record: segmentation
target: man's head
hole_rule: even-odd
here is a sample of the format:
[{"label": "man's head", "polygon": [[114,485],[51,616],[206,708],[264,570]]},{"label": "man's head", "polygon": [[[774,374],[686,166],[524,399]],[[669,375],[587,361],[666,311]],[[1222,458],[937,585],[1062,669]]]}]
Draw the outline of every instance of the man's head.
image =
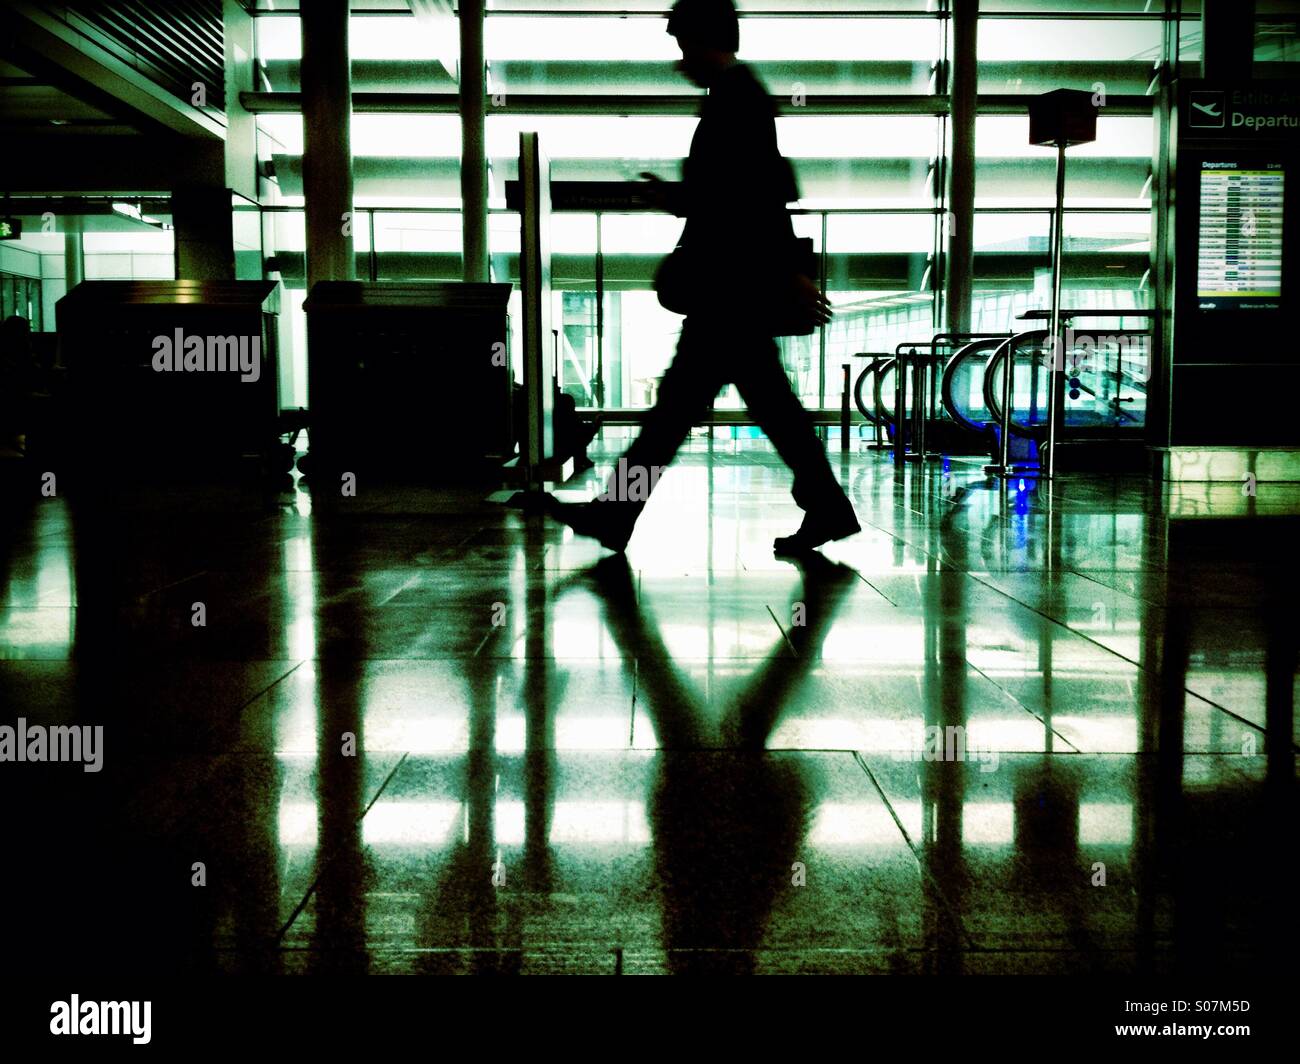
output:
[{"label": "man's head", "polygon": [[675,37],[682,53],[682,58],[676,65],[678,70],[700,87],[708,87],[719,74],[735,61],[739,40],[738,18],[733,0],[676,0],[668,19],[668,33]]}]

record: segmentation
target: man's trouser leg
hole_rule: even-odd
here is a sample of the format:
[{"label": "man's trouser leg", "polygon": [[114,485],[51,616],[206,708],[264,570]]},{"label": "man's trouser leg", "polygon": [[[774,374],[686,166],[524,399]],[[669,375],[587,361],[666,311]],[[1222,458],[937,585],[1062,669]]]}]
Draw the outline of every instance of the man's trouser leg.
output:
[{"label": "man's trouser leg", "polygon": [[765,336],[747,343],[747,350],[737,352],[734,362],[736,367],[734,381],[750,414],[794,474],[793,497],[799,507],[808,512],[837,512],[852,507],[833,473],[811,417],[801,404],[791,388],[774,341]]},{"label": "man's trouser leg", "polygon": [[684,325],[676,354],[660,383],[654,407],[647,413],[638,436],[615,466],[600,501],[615,521],[630,530],[639,516],[658,477],[671,462],[693,427],[702,419],[723,383],[726,352],[714,349],[713,331],[688,323]]}]

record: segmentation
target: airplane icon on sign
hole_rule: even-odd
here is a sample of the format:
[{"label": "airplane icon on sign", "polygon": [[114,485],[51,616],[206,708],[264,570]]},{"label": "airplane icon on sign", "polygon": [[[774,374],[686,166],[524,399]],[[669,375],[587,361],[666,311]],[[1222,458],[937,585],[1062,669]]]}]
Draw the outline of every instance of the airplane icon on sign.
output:
[{"label": "airplane icon on sign", "polygon": [[1190,93],[1189,100],[1190,105],[1189,126],[1197,128],[1221,128],[1225,127],[1224,104],[1224,93],[1219,91],[1200,91]]}]

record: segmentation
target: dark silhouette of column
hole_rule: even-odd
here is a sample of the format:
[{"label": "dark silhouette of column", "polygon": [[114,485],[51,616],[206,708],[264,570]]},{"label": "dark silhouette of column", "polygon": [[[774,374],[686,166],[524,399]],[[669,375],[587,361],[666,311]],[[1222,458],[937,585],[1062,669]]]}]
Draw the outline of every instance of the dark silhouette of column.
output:
[{"label": "dark silhouette of column", "polygon": [[975,191],[975,126],[978,72],[976,43],[979,8],[979,0],[953,0],[951,69],[949,79],[951,144],[948,170],[947,201],[947,260],[945,274],[946,320],[948,331],[970,331],[973,279],[973,218]]},{"label": "dark silhouette of column", "polygon": [[301,7],[302,42],[301,82],[304,138],[303,175],[306,225],[306,272],[308,289],[319,280],[353,280],[355,271],[352,232],[353,190],[352,158],[350,142],[351,88],[348,28],[349,8],[347,0],[316,0]]},{"label": "dark silhouette of column", "polygon": [[467,282],[485,282],[489,281],[488,214],[487,210],[488,186],[485,141],[485,106],[486,86],[484,52],[484,0],[461,0],[458,6],[460,34],[459,97],[462,132],[461,178],[463,244],[463,279]]},{"label": "dark silhouette of column", "polygon": [[219,184],[178,186],[172,193],[172,202],[177,278],[197,280],[235,280],[235,265],[232,198],[230,190]]}]

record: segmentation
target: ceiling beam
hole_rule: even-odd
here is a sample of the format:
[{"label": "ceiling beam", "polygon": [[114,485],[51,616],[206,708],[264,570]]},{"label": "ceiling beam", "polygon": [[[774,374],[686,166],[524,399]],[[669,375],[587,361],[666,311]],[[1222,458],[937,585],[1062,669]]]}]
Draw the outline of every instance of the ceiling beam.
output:
[{"label": "ceiling beam", "polygon": [[75,97],[148,131],[165,130],[186,136],[223,141],[226,129],[224,120],[189,104],[34,4],[12,0],[0,9],[0,38],[6,39],[6,52],[15,64]]}]

